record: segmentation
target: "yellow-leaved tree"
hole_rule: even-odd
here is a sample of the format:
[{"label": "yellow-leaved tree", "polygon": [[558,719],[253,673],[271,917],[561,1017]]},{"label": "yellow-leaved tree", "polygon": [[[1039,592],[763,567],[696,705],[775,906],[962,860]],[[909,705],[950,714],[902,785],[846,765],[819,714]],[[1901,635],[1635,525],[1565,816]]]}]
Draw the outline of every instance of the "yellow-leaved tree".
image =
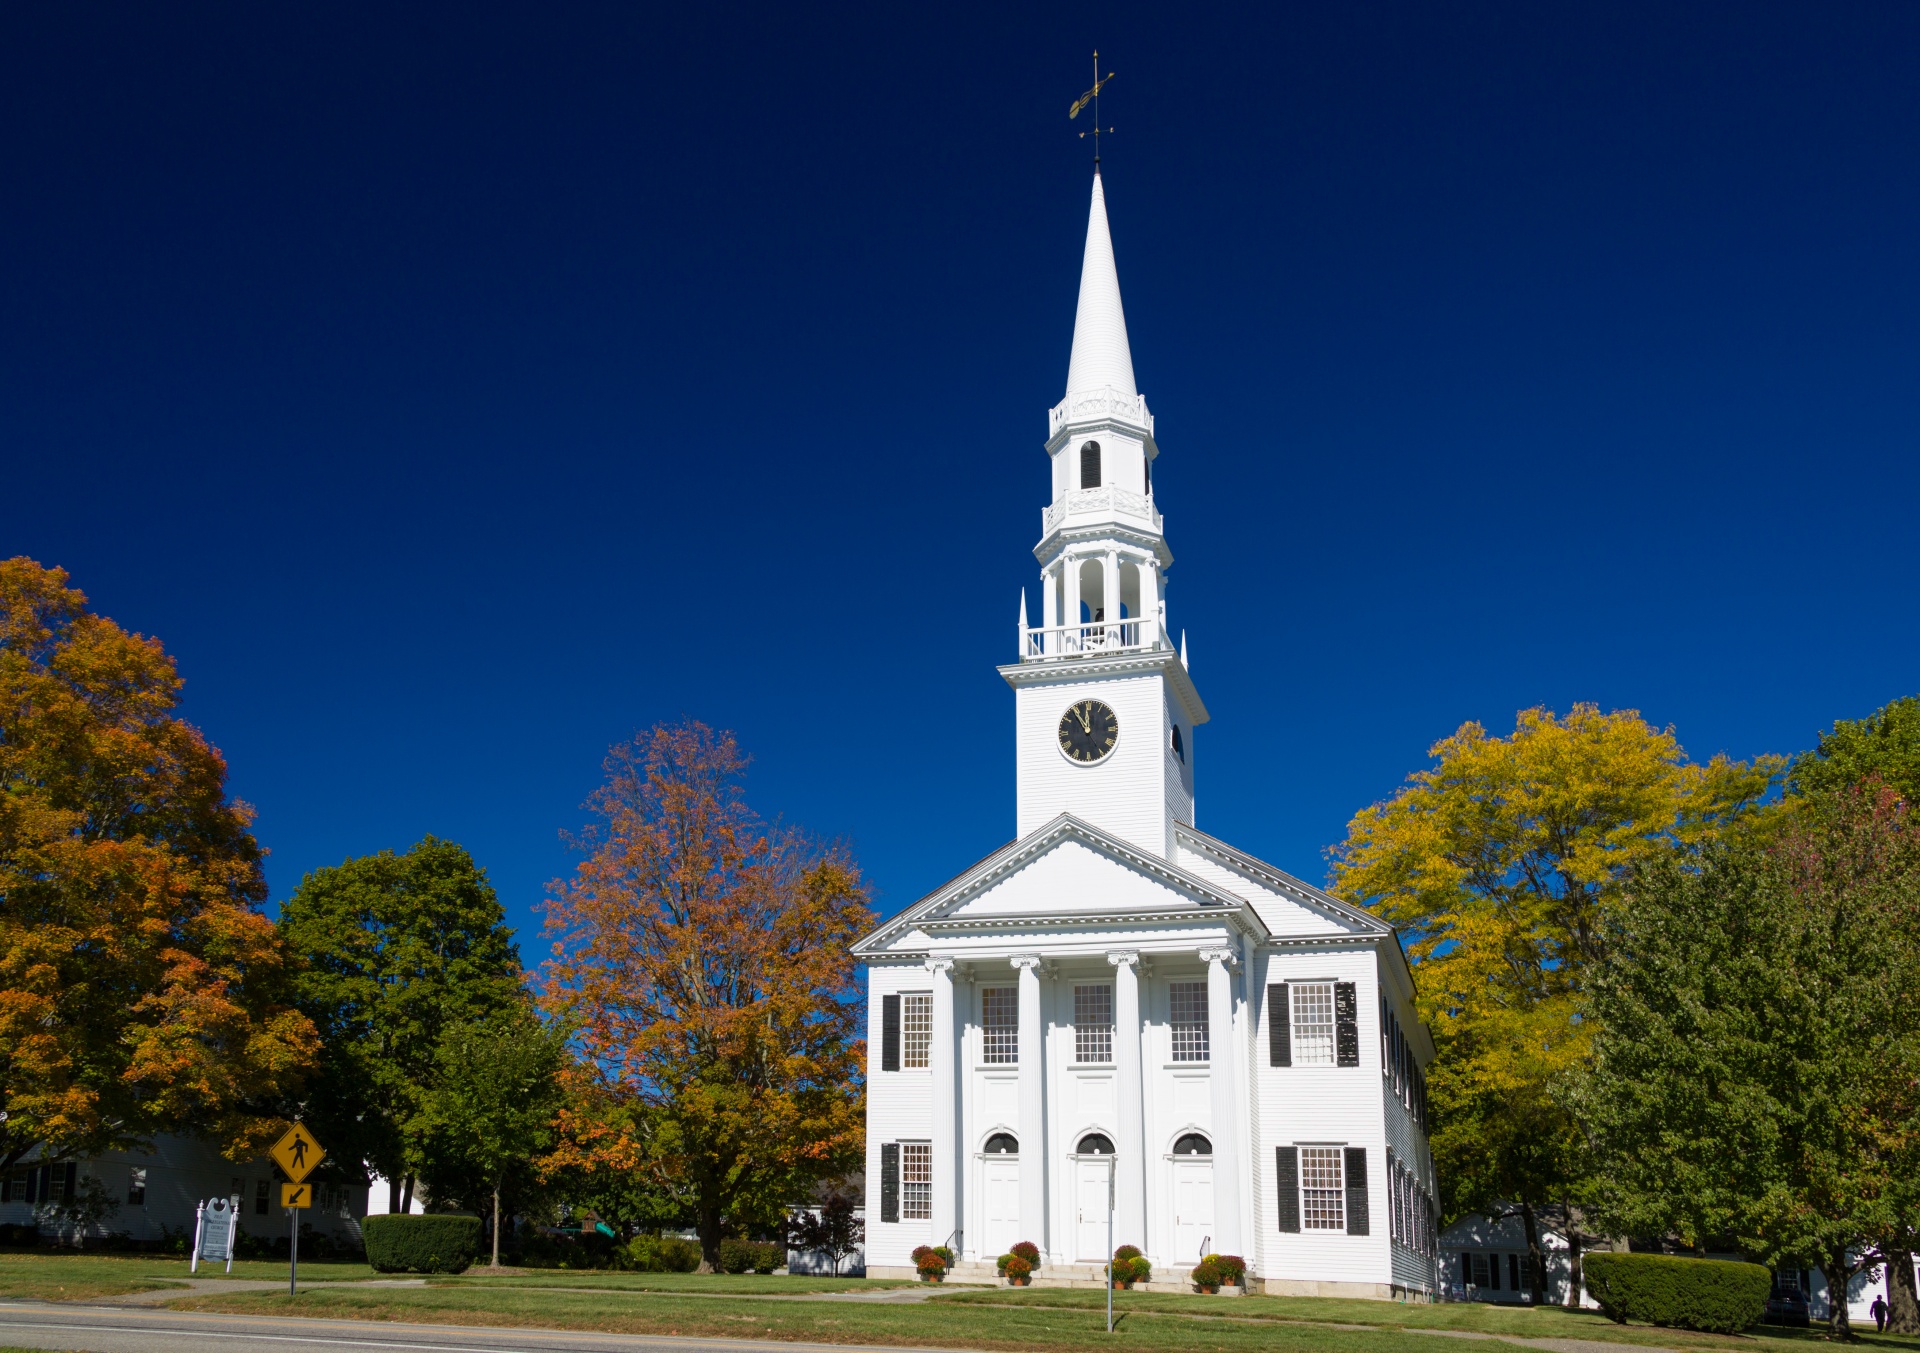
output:
[{"label": "yellow-leaved tree", "polygon": [[1691,762],[1672,730],[1655,728],[1632,709],[1607,713],[1580,703],[1563,718],[1540,708],[1520,712],[1510,737],[1493,737],[1472,721],[1429,749],[1435,765],[1414,773],[1400,793],[1353,816],[1344,842],[1330,850],[1332,889],[1400,927],[1417,975],[1419,1011],[1438,1047],[1428,1086],[1435,1120],[1431,1141],[1447,1220],[1472,1212],[1523,1217],[1530,1252],[1533,1301],[1545,1302],[1545,1273],[1538,1232],[1543,1212],[1557,1216],[1575,1243],[1572,1301],[1578,1293],[1580,1136],[1558,1092],[1562,1080],[1587,1054],[1594,1029],[1584,1012],[1585,976],[1606,948],[1610,918],[1634,864],[1671,851],[1692,850],[1758,808],[1785,769],[1783,757]]}]

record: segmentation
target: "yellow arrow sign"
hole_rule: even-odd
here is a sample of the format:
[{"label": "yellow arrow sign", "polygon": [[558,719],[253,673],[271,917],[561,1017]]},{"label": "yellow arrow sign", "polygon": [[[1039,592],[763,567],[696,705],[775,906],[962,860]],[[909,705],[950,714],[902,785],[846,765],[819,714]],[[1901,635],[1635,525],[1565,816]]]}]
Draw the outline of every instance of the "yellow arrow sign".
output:
[{"label": "yellow arrow sign", "polygon": [[307,1184],[281,1184],[281,1203],[283,1208],[296,1209],[303,1209],[312,1207],[312,1186]]},{"label": "yellow arrow sign", "polygon": [[296,1183],[303,1182],[327,1154],[303,1124],[295,1123],[271,1149],[269,1154],[287,1176]]}]

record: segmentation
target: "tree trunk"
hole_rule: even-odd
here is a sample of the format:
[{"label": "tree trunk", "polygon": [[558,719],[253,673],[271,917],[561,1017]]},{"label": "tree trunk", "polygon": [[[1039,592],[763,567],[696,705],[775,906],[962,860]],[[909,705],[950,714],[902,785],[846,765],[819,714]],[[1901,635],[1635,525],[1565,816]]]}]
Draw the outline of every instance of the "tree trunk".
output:
[{"label": "tree trunk", "polygon": [[403,1176],[400,1207],[396,1210],[402,1213],[407,1213],[411,1211],[412,1199],[414,1188],[414,1177],[410,1174]]},{"label": "tree trunk", "polygon": [[1915,1256],[1911,1250],[1888,1250],[1887,1255],[1887,1294],[1888,1316],[1887,1333],[1920,1334],[1920,1295],[1916,1295]]},{"label": "tree trunk", "polygon": [[1848,1289],[1852,1271],[1843,1252],[1830,1257],[1822,1267],[1828,1289],[1829,1317],[1828,1321],[1829,1337],[1837,1339],[1852,1340],[1852,1335],[1848,1305]]},{"label": "tree trunk", "polygon": [[1583,1284],[1583,1238],[1577,1227],[1570,1219],[1567,1229],[1567,1238],[1569,1246],[1569,1282],[1564,1305],[1570,1309],[1582,1309],[1581,1295]]},{"label": "tree trunk", "polygon": [[1546,1288],[1542,1249],[1540,1244],[1538,1220],[1536,1210],[1530,1202],[1522,1202],[1521,1210],[1528,1253],[1529,1272],[1528,1290],[1531,1303],[1536,1307],[1546,1305]]},{"label": "tree trunk", "polygon": [[387,1180],[388,1198],[388,1205],[387,1209],[389,1213],[399,1213],[403,1211],[402,1198],[402,1181],[398,1175]]},{"label": "tree trunk", "polygon": [[491,1266],[497,1270],[500,1264],[500,1189],[497,1181],[492,1193],[492,1251]]},{"label": "tree trunk", "polygon": [[702,1260],[697,1273],[715,1273],[721,1271],[719,1248],[722,1237],[721,1217],[718,1211],[702,1208],[698,1214],[697,1229],[702,1251]]}]

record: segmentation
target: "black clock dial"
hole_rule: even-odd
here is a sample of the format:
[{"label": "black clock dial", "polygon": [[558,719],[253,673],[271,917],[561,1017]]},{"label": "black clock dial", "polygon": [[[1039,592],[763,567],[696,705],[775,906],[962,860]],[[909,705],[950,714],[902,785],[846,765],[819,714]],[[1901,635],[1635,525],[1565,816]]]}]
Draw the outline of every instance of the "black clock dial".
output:
[{"label": "black clock dial", "polygon": [[1094,700],[1082,700],[1069,707],[1059,723],[1059,740],[1062,751],[1074,761],[1085,764],[1096,762],[1108,755],[1116,744],[1118,730],[1117,717],[1107,704]]}]

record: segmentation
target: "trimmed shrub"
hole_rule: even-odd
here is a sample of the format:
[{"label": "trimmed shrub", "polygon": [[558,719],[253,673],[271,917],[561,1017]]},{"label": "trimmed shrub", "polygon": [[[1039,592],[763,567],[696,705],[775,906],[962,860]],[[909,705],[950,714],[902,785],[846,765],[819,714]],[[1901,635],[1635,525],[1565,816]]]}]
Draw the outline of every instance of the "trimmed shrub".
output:
[{"label": "trimmed shrub", "polygon": [[760,1242],[725,1238],[720,1243],[719,1251],[722,1271],[734,1274],[753,1272],[769,1275],[786,1261],[785,1247],[777,1242]]},{"label": "trimmed shrub", "polygon": [[679,1237],[642,1235],[627,1242],[623,1253],[624,1267],[640,1272],[670,1272],[691,1273],[698,1269],[703,1256],[699,1242]]},{"label": "trimmed shrub", "polygon": [[528,1230],[515,1238],[512,1244],[505,1247],[514,1262],[526,1267],[574,1270],[597,1270],[620,1269],[628,1266],[626,1246],[595,1230],[551,1230],[542,1228]]},{"label": "trimmed shrub", "polygon": [[40,1235],[38,1225],[34,1223],[0,1223],[0,1246],[17,1247],[32,1247],[40,1244]]},{"label": "trimmed shrub", "polygon": [[366,1218],[362,1225],[369,1264],[378,1272],[460,1273],[470,1266],[479,1253],[482,1227],[479,1217],[453,1214],[387,1214]]},{"label": "trimmed shrub", "polygon": [[1591,1252],[1582,1257],[1587,1288],[1609,1317],[1619,1324],[1632,1319],[1653,1325],[1732,1334],[1750,1327],[1762,1317],[1770,1288],[1772,1275],[1761,1265],[1650,1254]]}]

